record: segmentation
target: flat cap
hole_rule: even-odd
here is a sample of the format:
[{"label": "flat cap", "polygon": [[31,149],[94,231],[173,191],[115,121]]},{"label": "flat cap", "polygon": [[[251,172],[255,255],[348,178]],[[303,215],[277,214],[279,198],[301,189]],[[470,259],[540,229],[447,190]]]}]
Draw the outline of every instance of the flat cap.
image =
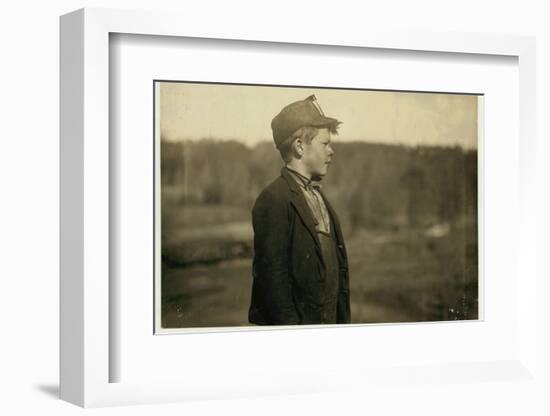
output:
[{"label": "flat cap", "polygon": [[307,126],[336,128],[341,122],[333,118],[327,117],[324,114],[316,99],[315,95],[312,95],[303,100],[291,103],[283,108],[278,115],[273,118],[271,125],[274,140],[277,148],[296,131],[301,128]]}]

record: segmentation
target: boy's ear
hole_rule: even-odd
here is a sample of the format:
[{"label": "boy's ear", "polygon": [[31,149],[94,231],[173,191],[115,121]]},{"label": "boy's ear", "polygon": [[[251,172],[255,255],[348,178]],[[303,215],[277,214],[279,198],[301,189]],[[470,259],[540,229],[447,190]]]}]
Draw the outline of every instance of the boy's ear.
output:
[{"label": "boy's ear", "polygon": [[301,157],[303,154],[304,149],[303,146],[303,141],[299,138],[294,141],[293,146],[295,154]]}]

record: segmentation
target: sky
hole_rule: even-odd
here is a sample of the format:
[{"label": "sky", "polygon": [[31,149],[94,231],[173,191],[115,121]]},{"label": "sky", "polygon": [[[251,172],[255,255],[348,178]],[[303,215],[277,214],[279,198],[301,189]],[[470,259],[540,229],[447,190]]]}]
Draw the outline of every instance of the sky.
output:
[{"label": "sky", "polygon": [[475,150],[478,146],[478,96],[440,93],[419,93],[361,90],[325,89],[294,87],[278,87],[168,82],[157,83],[157,104],[159,108],[160,131],[163,139],[170,141],[193,140],[212,138],[223,140],[234,139],[251,146],[261,141],[273,141],[270,122],[284,106],[314,94],[325,115],[342,121],[336,141],[361,141],[392,144],[417,145],[459,146]]}]

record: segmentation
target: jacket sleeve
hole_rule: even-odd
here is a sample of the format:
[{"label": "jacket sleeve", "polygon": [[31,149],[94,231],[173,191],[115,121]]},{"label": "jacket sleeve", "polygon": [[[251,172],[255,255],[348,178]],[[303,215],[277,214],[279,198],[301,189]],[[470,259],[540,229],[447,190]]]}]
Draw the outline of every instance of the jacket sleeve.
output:
[{"label": "jacket sleeve", "polygon": [[289,274],[290,214],[289,205],[285,199],[279,197],[275,194],[265,193],[258,198],[252,212],[254,233],[255,259],[254,263],[255,271],[255,283],[258,287],[263,312],[268,317],[271,324],[280,325],[298,324],[300,319],[295,307],[293,299],[291,278]]}]

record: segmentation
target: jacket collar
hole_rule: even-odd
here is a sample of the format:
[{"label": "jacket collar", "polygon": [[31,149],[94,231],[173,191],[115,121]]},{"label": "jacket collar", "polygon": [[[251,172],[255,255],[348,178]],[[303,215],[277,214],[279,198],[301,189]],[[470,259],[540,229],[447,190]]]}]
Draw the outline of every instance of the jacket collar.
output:
[{"label": "jacket collar", "polygon": [[[281,168],[281,176],[286,181],[291,192],[293,193],[291,201],[302,220],[312,235],[320,250],[320,242],[318,238],[312,214],[301,189],[296,181],[291,175],[286,167]],[[343,244],[343,239],[339,222],[335,212],[332,206],[321,191],[320,193],[329,213],[331,220],[331,230],[334,231],[334,236],[338,244]]]},{"label": "jacket collar", "polygon": [[286,181],[291,191],[297,194],[301,194],[301,191],[299,186],[295,179],[294,180],[286,167],[281,168],[281,175]]}]

